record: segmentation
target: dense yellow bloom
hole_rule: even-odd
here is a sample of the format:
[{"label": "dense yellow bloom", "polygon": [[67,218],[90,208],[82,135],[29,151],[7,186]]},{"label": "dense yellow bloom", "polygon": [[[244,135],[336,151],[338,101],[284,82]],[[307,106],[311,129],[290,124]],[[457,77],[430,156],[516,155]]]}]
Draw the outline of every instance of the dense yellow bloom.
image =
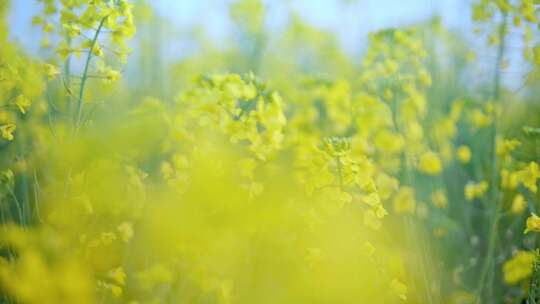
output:
[{"label": "dense yellow bloom", "polygon": [[532,265],[536,258],[535,252],[525,251],[518,251],[512,258],[508,260],[503,264],[503,268],[504,280],[507,284],[516,284],[525,280],[529,278],[532,272]]}]

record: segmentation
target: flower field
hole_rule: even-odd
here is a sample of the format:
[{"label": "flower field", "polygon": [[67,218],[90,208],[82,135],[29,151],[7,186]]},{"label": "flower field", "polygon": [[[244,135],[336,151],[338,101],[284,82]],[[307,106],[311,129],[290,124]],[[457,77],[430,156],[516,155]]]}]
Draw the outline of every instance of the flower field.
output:
[{"label": "flower field", "polygon": [[[32,13],[26,40],[14,39],[13,7],[18,0],[0,0],[0,303],[56,304],[61,303],[198,303],[202,304],[271,303],[459,303],[540,303],[540,68],[540,0],[468,0],[467,34],[449,28],[441,16],[369,32],[359,53],[347,51],[334,34],[305,20],[290,0],[201,1],[222,6],[233,31],[227,42],[213,41],[202,19],[190,30],[175,29],[150,0],[21,0]],[[272,27],[271,8],[278,5],[285,8],[283,27]],[[356,8],[365,0],[334,1],[345,10]],[[29,48],[31,41],[39,43],[38,51]]]}]

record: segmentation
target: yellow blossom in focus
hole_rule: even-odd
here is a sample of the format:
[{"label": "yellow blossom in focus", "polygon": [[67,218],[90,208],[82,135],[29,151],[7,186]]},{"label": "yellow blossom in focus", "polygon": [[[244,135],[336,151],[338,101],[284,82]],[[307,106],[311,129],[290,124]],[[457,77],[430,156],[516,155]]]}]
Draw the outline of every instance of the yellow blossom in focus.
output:
[{"label": "yellow blossom in focus", "polygon": [[526,223],[526,228],[524,232],[524,234],[526,234],[530,232],[540,232],[540,217],[533,213],[531,213],[531,215],[527,218]]},{"label": "yellow blossom in focus", "polygon": [[0,126],[0,133],[3,138],[9,141],[13,140],[14,136],[13,135],[14,130],[15,132],[16,126],[15,124],[8,124]]}]

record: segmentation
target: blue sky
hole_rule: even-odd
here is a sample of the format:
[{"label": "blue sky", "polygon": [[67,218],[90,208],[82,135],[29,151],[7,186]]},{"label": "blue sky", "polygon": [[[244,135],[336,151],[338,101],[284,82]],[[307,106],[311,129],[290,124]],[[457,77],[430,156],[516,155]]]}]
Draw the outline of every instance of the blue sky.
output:
[{"label": "blue sky", "polygon": [[[265,0],[268,15],[267,20],[269,28],[277,28],[286,22],[285,15],[287,5],[293,9],[310,23],[318,27],[334,32],[346,50],[353,52],[357,51],[365,41],[366,33],[383,28],[409,24],[428,19],[435,14],[441,16],[444,24],[451,28],[464,31],[470,24],[469,1],[464,0],[327,0]],[[226,40],[231,30],[227,9],[230,0],[149,0],[155,7],[159,15],[168,19],[177,28],[188,28],[196,25],[204,28],[216,40]],[[11,26],[12,36],[33,51],[37,50],[39,43],[36,38],[36,29],[30,26],[31,17],[39,12],[39,5],[36,0],[12,0],[12,10],[9,21]]]}]

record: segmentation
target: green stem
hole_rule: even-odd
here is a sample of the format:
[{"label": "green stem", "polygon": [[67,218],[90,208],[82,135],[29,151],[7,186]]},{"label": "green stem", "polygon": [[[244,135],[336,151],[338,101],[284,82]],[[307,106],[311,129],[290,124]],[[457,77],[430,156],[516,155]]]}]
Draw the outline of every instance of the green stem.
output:
[{"label": "green stem", "polygon": [[[492,120],[491,131],[491,169],[490,192],[490,203],[495,205],[493,213],[488,215],[492,220],[489,232],[488,246],[477,289],[477,301],[481,301],[482,297],[482,293],[485,285],[488,285],[488,293],[485,299],[492,299],[491,295],[493,291],[492,285],[494,276],[493,263],[493,258],[496,245],[496,235],[502,209],[502,205],[499,199],[498,179],[499,181],[496,149],[497,125],[496,107],[497,103],[500,98],[501,78],[502,62],[504,57],[505,45],[505,38],[507,23],[507,14],[503,14],[503,19],[499,29],[499,39],[500,43],[497,50],[497,56],[495,66],[495,73],[493,81],[493,100],[494,106],[491,115]],[[489,277],[488,284],[485,283],[489,273]]]},{"label": "green stem", "polygon": [[98,39],[98,37],[107,18],[107,16],[102,18],[92,40],[90,47],[90,51],[88,53],[85,64],[80,86],[79,94],[77,102],[76,116],[75,121],[74,131],[75,135],[78,132],[82,118],[83,102],[83,96],[86,83],[88,76],[88,71],[89,67],[92,57],[93,51]]}]

